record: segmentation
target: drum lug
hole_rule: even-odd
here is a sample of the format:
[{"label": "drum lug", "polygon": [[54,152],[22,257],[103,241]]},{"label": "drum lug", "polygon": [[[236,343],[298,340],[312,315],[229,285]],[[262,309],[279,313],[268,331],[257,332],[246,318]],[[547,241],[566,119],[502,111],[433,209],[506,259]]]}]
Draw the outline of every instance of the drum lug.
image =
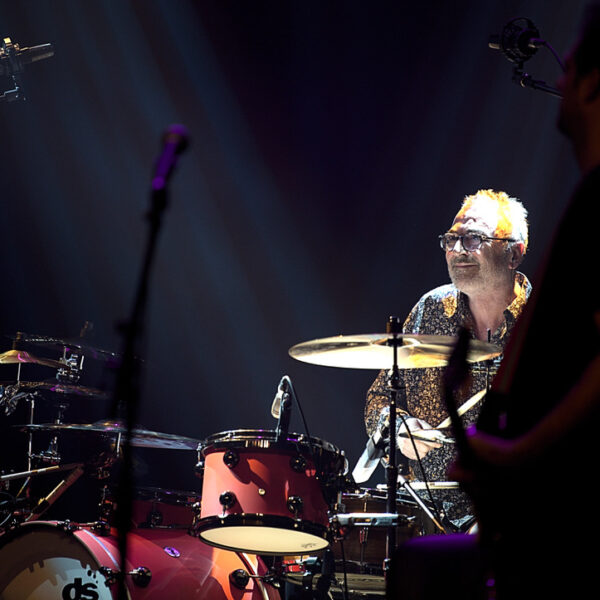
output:
[{"label": "drum lug", "polygon": [[105,578],[105,582],[106,586],[112,586],[117,582],[117,578],[119,574],[119,572],[109,568],[110,567],[99,567],[99,571]]},{"label": "drum lug", "polygon": [[66,520],[57,523],[57,526],[61,529],[66,532],[72,532],[78,530],[80,527],[76,524],[70,521],[70,520]]},{"label": "drum lug", "polygon": [[239,455],[236,451],[232,450],[227,450],[223,456],[223,461],[225,465],[231,469],[237,465],[239,461]]},{"label": "drum lug", "polygon": [[128,575],[131,575],[133,583],[139,587],[144,588],[148,586],[151,580],[152,576],[151,570],[148,567],[141,566],[129,571]]},{"label": "drum lug", "polygon": [[[126,573],[131,576],[133,583],[139,587],[144,588],[148,586],[152,577],[151,569],[143,566],[139,566]],[[99,571],[106,579],[105,583],[107,586],[111,586],[115,584],[120,576],[120,572],[107,567],[100,567]]]},{"label": "drum lug", "polygon": [[247,586],[250,580],[250,576],[248,572],[243,569],[236,569],[230,573],[229,578],[232,584],[240,590],[244,590]]},{"label": "drum lug", "polygon": [[294,514],[296,518],[300,512],[301,513],[303,509],[303,499],[299,496],[290,496],[287,500],[287,507],[290,512]]},{"label": "drum lug", "polygon": [[237,499],[234,493],[230,491],[226,491],[220,494],[219,501],[222,506],[224,510],[231,508],[235,504]]},{"label": "drum lug", "polygon": [[292,470],[298,473],[302,473],[306,470],[307,464],[306,459],[303,457],[298,455],[290,457],[290,466]]},{"label": "drum lug", "polygon": [[110,535],[111,528],[109,522],[105,520],[101,520],[94,522],[91,528],[96,533],[100,536],[106,537]]}]

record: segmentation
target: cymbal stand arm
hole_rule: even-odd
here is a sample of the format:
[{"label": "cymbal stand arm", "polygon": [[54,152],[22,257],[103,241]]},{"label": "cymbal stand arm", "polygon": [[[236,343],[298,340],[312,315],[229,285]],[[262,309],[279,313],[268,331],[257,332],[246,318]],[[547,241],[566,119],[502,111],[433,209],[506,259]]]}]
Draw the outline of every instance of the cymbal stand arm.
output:
[{"label": "cymbal stand arm", "polygon": [[412,488],[409,482],[400,474],[398,474],[398,481],[401,487],[403,487],[421,508],[424,512],[430,519],[436,527],[441,533],[447,533],[445,529],[435,516],[423,501],[418,495]]}]

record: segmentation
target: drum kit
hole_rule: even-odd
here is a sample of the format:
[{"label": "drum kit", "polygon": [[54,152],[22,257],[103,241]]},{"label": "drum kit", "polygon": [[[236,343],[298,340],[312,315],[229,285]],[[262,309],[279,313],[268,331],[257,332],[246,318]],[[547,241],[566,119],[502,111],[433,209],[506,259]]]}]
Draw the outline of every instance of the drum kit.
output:
[{"label": "drum kit", "polygon": [[[67,339],[17,333],[12,349],[0,354],[0,365],[17,367],[16,379],[0,386],[0,409],[8,416],[21,404],[27,406],[28,422],[18,426],[27,437],[26,471],[0,474],[0,600],[116,599],[119,595],[116,582],[124,580],[128,599],[188,598],[274,600],[282,598],[382,597],[385,593],[385,564],[394,545],[433,529],[428,508],[397,473],[378,489],[359,488],[348,472],[348,463],[343,451],[322,439],[289,431],[289,413],[295,393],[288,377],[282,379],[272,412],[279,416],[276,430],[238,429],[216,433],[201,440],[139,428],[128,430],[119,418],[86,423],[63,422],[71,398],[110,398],[106,392],[80,384],[85,357],[116,364],[120,356],[88,345],[83,338]],[[197,452],[195,474],[202,480],[200,493],[149,487],[134,489],[128,542],[127,571],[122,573],[113,511],[120,495],[110,483],[103,484],[98,511],[88,523],[42,519],[46,513],[85,471],[101,482],[109,481],[125,439],[136,447]],[[445,365],[453,349],[454,337],[396,334],[338,336],[301,343],[288,350],[291,357],[306,363],[346,368],[379,369],[418,368]],[[91,441],[92,454],[66,464],[59,452],[70,433]],[[68,474],[46,496],[32,493],[32,481],[47,473]],[[473,341],[469,349],[468,361],[486,360],[500,354],[498,347]],[[53,379],[24,381],[21,370],[24,364],[57,371]],[[36,405],[50,398],[55,401],[56,415],[51,423],[36,423]],[[35,448],[38,434],[51,435],[50,447],[42,452]],[[32,348],[59,350],[60,358],[39,357]],[[392,467],[396,439],[392,434],[386,441]],[[395,410],[390,411],[389,431],[393,431]]]}]

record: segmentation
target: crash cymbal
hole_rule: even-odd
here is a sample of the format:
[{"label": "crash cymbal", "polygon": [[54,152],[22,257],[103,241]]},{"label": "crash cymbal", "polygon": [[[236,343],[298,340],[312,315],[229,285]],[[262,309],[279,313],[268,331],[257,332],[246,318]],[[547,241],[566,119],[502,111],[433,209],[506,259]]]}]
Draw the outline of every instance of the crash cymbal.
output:
[{"label": "crash cymbal", "polygon": [[10,386],[14,393],[29,391],[27,392],[42,391],[90,398],[105,399],[109,397],[108,393],[98,389],[75,384],[65,383],[53,379],[51,380],[37,382],[21,381]]},{"label": "crash cymbal", "polygon": [[[390,369],[393,365],[393,348],[387,343],[391,338],[390,334],[370,334],[344,335],[313,340],[295,345],[289,349],[290,356],[303,362],[325,366],[360,369]],[[400,334],[396,337],[403,343],[398,347],[397,358],[398,366],[402,369],[437,367],[445,366],[453,350],[457,338],[450,336],[411,334]],[[477,340],[470,340],[467,362],[478,362],[498,356],[501,352],[500,347]]]},{"label": "crash cymbal", "polygon": [[[134,427],[132,431],[131,445],[137,447],[165,449],[197,450],[199,441],[195,439],[172,434],[152,431]],[[113,421],[101,421],[89,424],[57,424],[53,423],[21,425],[17,426],[23,431],[30,432],[40,431],[61,432],[71,431],[76,432],[91,432],[111,436],[126,435],[126,428],[121,420]]]},{"label": "crash cymbal", "polygon": [[21,343],[25,343],[43,347],[52,347],[69,351],[73,353],[82,354],[100,360],[115,360],[121,356],[117,353],[95,347],[89,344],[82,338],[62,338],[51,336],[33,334],[29,334],[19,331],[13,339]]},{"label": "crash cymbal", "polygon": [[0,364],[19,364],[28,363],[46,366],[58,369],[61,368],[66,368],[66,365],[57,360],[39,357],[37,357],[23,350],[11,349],[0,354]]}]

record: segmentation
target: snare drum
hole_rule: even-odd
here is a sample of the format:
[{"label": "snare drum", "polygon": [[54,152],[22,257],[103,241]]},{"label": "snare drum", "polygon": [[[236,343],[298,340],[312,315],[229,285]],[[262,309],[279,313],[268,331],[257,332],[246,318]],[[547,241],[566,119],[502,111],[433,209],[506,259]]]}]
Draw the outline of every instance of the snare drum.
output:
[{"label": "snare drum", "polygon": [[[354,526],[345,531],[343,537],[338,538],[333,544],[333,549],[338,571],[342,568],[341,562],[345,559],[345,568],[347,572],[383,575],[383,562],[385,558],[386,544],[386,527]],[[420,534],[423,526],[423,516],[422,511],[410,496],[398,491],[396,508],[400,518],[399,525],[396,529],[396,543],[400,544],[415,536]],[[353,493],[342,494],[342,505],[345,513],[381,513],[386,512],[387,502],[387,492],[376,489],[362,488]]]},{"label": "snare drum", "polygon": [[[78,527],[66,522],[29,522],[0,538],[0,599],[5,600],[115,600],[119,591],[115,580],[120,568],[117,538],[113,536],[100,536],[87,527]],[[158,529],[137,530],[129,534],[126,585],[130,600],[163,600],[167,598],[217,600],[279,600],[279,593],[259,577],[265,575],[266,569],[260,558],[213,548],[180,530]]]},{"label": "snare drum", "polygon": [[343,453],[327,442],[295,433],[287,433],[284,440],[277,441],[275,431],[259,430],[233,430],[210,436],[201,446],[200,452],[204,460],[201,517],[194,527],[195,531],[205,542],[218,547],[267,555],[291,555],[306,554],[321,550],[328,546],[326,535],[329,525],[328,510],[335,500],[339,480],[347,470],[347,462]]},{"label": "snare drum", "polygon": [[[346,594],[363,598],[381,598],[385,596],[384,560],[386,556],[386,527],[350,526],[341,530],[334,540],[332,546],[335,570],[331,578],[330,593],[333,598],[347,598]],[[355,513],[359,514],[387,512],[387,495],[384,490],[361,488],[354,492],[342,494],[341,514]],[[396,528],[396,543],[400,544],[421,533],[423,525],[422,509],[407,495],[399,490],[397,497],[397,512],[399,516],[399,524]],[[320,584],[323,556],[313,556],[284,560],[282,566],[286,581],[296,586],[305,586],[310,579],[315,590]]]}]

